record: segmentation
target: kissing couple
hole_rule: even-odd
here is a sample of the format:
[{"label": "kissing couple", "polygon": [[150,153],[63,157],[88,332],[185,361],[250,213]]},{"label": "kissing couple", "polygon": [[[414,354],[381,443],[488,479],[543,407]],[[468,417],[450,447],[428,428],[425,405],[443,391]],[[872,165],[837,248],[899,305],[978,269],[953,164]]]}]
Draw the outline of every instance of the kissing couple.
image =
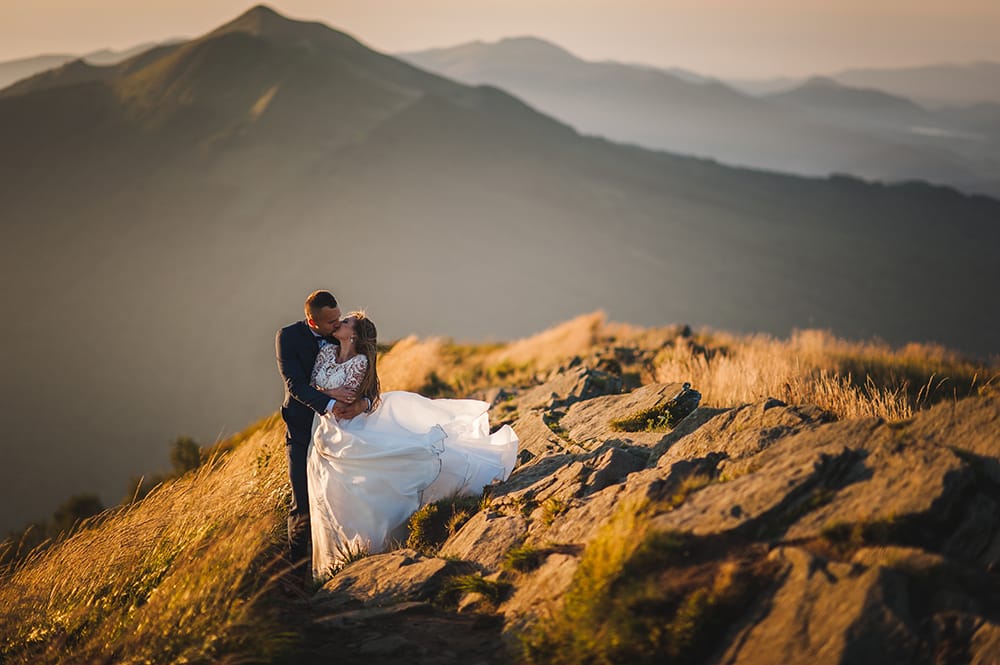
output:
[{"label": "kissing couple", "polygon": [[487,402],[470,399],[431,399],[412,392],[394,391],[381,393],[377,369],[377,329],[365,312],[355,311],[343,317],[336,298],[328,291],[314,291],[304,302],[305,319],[281,328],[276,335],[277,364],[285,386],[281,415],[286,427],[286,449],[292,494],[288,522],[288,555],[302,583],[328,578],[352,555],[384,551],[391,536],[421,506],[449,497],[479,495],[488,484],[506,480],[514,468],[519,440],[507,424],[490,434]]}]

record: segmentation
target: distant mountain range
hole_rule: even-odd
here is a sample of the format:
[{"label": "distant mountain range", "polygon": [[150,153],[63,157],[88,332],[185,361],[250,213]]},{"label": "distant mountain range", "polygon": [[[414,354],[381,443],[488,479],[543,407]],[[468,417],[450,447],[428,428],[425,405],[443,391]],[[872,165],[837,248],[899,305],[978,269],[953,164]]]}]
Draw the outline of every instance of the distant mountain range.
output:
[{"label": "distant mountain range", "polygon": [[[158,45],[154,43],[144,43],[133,47],[118,51],[110,49],[103,49],[82,55],[60,54],[41,55],[32,57],[0,62],[0,89],[9,86],[17,81],[47,70],[55,68],[78,59],[94,65],[105,65],[116,64],[131,57],[148,50]],[[177,43],[182,40],[168,40],[165,44]]]},{"label": "distant mountain range", "polygon": [[[21,81],[0,93],[0,205],[4,221],[0,256],[5,324],[0,334],[0,431],[4,431],[0,525],[10,528],[45,514],[70,493],[99,489],[108,501],[121,498],[128,476],[166,465],[166,444],[181,433],[206,441],[275,410],[282,394],[273,359],[273,331],[301,315],[301,301],[314,288],[334,289],[346,307],[366,306],[386,341],[412,333],[484,339],[517,337],[601,307],[614,319],[657,325],[673,322],[785,334],[795,327],[824,327],[851,338],[878,335],[892,343],[929,339],[975,354],[997,353],[1000,315],[989,299],[1000,287],[1000,201],[919,183],[889,186],[846,177],[806,178],[749,170],[587,137],[493,86],[467,86],[367,48],[345,33],[257,7],[198,39],[152,49],[113,65],[97,66],[77,61]],[[764,104],[719,84],[704,84],[702,94],[750,106]],[[613,67],[623,78],[647,76],[651,98],[665,74]]]},{"label": "distant mountain range", "polygon": [[[682,69],[583,61],[557,46],[532,37],[505,39],[495,43],[473,42],[455,47],[403,54],[403,58],[423,68],[469,84],[492,84],[507,90],[583,132],[653,148],[718,159],[727,163],[808,175],[844,173],[888,181],[928,180],[1000,198],[1000,63],[965,64],[901,69],[848,70],[829,77],[724,82]],[[39,72],[73,61],[75,57],[61,54],[0,63],[0,87]],[[146,44],[119,52],[104,50],[82,56],[88,64],[116,64],[155,45]]]},{"label": "distant mountain range", "polygon": [[869,68],[848,70],[835,74],[833,78],[845,85],[880,89],[890,93],[911,98],[924,105],[934,107],[968,106],[985,102],[1000,104],[1000,62],[977,62],[969,64],[946,64],[907,68],[887,69]]},{"label": "distant mountain range", "polygon": [[[944,64],[898,68],[861,68],[845,70],[825,76],[845,86],[876,89],[895,95],[908,98],[926,107],[933,108],[968,106],[984,103],[1000,104],[1000,63],[985,61],[967,64]],[[758,79],[726,79],[727,84],[741,91],[757,96],[785,91],[800,85],[808,78],[777,77]]]},{"label": "distant mountain range", "polygon": [[550,43],[534,38],[511,38],[492,43],[474,42],[448,48],[401,54],[408,62],[466,83],[496,85],[515,94],[542,111],[567,122],[580,131],[653,148],[718,159],[723,162],[811,175],[841,172],[887,181],[924,180],[949,184],[966,190],[1000,196],[1000,134],[992,130],[1000,123],[1000,107],[980,104],[975,112],[967,108],[930,111],[909,100],[875,89],[850,88],[832,79],[814,78],[762,96],[749,95],[721,82],[684,72],[615,63],[585,61]]}]

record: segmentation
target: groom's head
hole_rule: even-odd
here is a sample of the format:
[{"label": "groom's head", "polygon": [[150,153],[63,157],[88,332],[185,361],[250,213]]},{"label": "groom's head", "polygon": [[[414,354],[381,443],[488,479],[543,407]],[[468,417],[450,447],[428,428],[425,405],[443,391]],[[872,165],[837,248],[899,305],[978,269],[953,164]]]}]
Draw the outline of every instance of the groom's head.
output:
[{"label": "groom's head", "polygon": [[305,311],[307,324],[319,334],[325,337],[330,335],[339,328],[341,312],[335,297],[329,291],[319,290],[309,295],[305,303]]}]

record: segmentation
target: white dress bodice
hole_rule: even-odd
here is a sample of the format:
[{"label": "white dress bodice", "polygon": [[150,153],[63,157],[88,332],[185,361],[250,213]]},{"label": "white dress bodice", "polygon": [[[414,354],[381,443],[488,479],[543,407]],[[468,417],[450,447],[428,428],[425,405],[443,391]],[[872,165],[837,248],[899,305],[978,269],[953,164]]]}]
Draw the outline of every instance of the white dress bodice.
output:
[{"label": "white dress bodice", "polygon": [[368,363],[367,357],[362,354],[358,354],[341,363],[337,362],[338,347],[333,344],[328,344],[321,349],[315,361],[311,378],[312,385],[321,390],[332,389],[342,387],[352,390],[357,390],[364,378]]}]

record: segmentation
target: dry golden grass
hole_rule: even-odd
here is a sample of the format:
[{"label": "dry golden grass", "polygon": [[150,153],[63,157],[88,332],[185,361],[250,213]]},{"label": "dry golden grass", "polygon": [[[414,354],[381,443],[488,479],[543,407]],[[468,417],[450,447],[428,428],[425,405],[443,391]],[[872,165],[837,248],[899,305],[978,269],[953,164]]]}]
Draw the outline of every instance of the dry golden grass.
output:
[{"label": "dry golden grass", "polygon": [[446,342],[438,338],[422,340],[412,336],[403,339],[393,345],[391,349],[378,359],[378,373],[383,391],[403,390],[415,391],[426,384],[431,373],[441,371],[444,361],[443,350]]},{"label": "dry golden grass", "polygon": [[218,459],[183,477],[154,489],[144,500],[106,513],[68,538],[30,556],[0,580],[0,661],[14,663],[114,662],[135,663],[212,661],[221,654],[248,653],[265,654],[276,645],[273,631],[262,630],[261,617],[255,612],[257,597],[274,571],[267,568],[281,542],[287,501],[287,486],[282,431],[277,419],[270,419],[226,459]]},{"label": "dry golden grass", "polygon": [[[506,344],[457,344],[448,339],[434,338],[425,340],[409,337],[399,341],[379,359],[379,374],[383,390],[408,390],[429,393],[439,396],[466,396],[473,391],[496,385],[515,385],[532,381],[537,374],[548,372],[576,356],[586,355],[602,342],[608,341],[604,312],[595,312],[578,317],[533,336]],[[616,330],[625,328],[617,324]]]},{"label": "dry golden grass", "polygon": [[537,371],[547,371],[574,356],[589,354],[604,335],[605,314],[599,311],[577,317],[533,336],[513,342],[494,352],[485,362],[490,363],[510,363],[516,366],[530,366]]},{"label": "dry golden grass", "polygon": [[944,397],[961,397],[996,379],[1000,368],[975,364],[939,346],[910,344],[897,350],[881,342],[849,342],[824,331],[809,330],[796,332],[786,341],[765,335],[736,336],[723,333],[702,333],[692,338],[678,338],[675,343],[664,346],[656,357],[654,376],[661,381],[688,381],[703,394],[702,404],[708,406],[729,406],[774,397],[796,404],[816,404],[843,417],[879,416],[889,420],[906,419],[916,410]]}]

